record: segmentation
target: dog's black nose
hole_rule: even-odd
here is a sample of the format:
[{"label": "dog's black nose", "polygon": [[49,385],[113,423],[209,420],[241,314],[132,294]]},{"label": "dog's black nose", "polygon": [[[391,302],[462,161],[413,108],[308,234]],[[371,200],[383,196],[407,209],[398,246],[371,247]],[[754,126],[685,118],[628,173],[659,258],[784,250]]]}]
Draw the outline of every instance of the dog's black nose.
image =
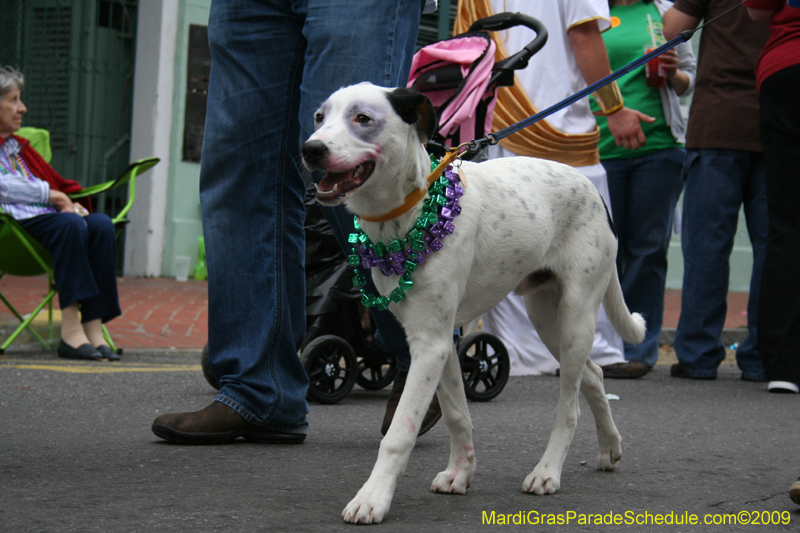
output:
[{"label": "dog's black nose", "polygon": [[328,148],[326,144],[319,140],[312,140],[305,143],[302,148],[302,155],[306,162],[312,165],[320,164],[328,152]]}]

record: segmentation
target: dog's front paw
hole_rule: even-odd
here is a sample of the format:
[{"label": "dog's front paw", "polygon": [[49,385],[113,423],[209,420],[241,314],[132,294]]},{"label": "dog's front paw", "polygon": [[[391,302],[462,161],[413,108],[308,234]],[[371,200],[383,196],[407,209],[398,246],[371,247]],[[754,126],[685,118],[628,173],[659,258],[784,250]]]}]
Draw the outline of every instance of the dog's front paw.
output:
[{"label": "dog's front paw", "polygon": [[476,466],[474,451],[471,444],[467,445],[463,445],[459,448],[457,453],[453,453],[449,464],[447,470],[440,472],[433,481],[431,488],[432,492],[454,494],[464,494],[471,485]]},{"label": "dog's front paw", "polygon": [[471,486],[474,469],[474,467],[470,470],[455,468],[446,470],[439,473],[434,480],[431,487],[432,492],[451,494],[465,494],[467,488]]},{"label": "dog's front paw", "polygon": [[559,490],[560,486],[560,475],[555,472],[550,472],[546,469],[540,469],[538,467],[525,478],[522,486],[523,492],[540,495],[547,494],[553,494]]},{"label": "dog's front paw", "polygon": [[365,486],[345,508],[342,513],[343,521],[355,524],[377,524],[381,522],[388,513],[391,501],[391,497],[381,497],[368,491]]}]

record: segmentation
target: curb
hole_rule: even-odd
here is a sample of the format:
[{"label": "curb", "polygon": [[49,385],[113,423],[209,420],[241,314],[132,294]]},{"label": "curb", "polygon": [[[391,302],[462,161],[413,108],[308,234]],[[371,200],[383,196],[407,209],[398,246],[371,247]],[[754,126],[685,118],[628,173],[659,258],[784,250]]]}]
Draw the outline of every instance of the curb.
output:
[{"label": "curb", "polygon": [[[727,347],[744,342],[748,335],[748,328],[733,328],[723,330],[720,338],[723,344]],[[28,347],[29,344],[32,349],[40,348],[39,343],[27,332],[23,332],[13,345],[16,347]],[[672,346],[674,343],[676,328],[663,328],[659,337],[659,345],[665,345]],[[16,327],[14,324],[0,323],[0,339],[4,339],[13,332]],[[132,348],[126,349],[126,352],[134,353],[156,351],[164,350],[161,348],[156,349],[150,348]],[[53,334],[57,339],[60,335],[60,324],[54,324],[54,330]],[[202,350],[202,347],[197,349],[179,349],[175,351],[186,351],[191,353]],[[47,327],[36,328],[39,333],[45,336],[47,332]]]}]

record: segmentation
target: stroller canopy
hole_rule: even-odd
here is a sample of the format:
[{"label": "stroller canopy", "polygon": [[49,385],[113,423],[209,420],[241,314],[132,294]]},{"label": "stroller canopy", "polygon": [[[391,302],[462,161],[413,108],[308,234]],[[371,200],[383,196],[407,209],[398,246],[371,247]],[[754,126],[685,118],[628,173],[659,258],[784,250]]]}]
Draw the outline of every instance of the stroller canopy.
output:
[{"label": "stroller canopy", "polygon": [[413,87],[430,98],[437,111],[439,134],[448,147],[481,137],[490,131],[496,99],[496,84],[491,82],[496,47],[487,32],[469,32],[446,40],[436,42],[422,48],[414,55],[408,87]]}]

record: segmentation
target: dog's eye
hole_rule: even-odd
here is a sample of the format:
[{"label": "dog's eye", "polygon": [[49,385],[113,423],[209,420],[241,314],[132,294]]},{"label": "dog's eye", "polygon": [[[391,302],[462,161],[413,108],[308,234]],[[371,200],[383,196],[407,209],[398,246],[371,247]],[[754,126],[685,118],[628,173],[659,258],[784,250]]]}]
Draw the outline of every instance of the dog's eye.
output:
[{"label": "dog's eye", "polygon": [[314,117],[315,121],[315,123],[320,123],[323,121],[324,117],[324,116],[321,112],[317,112]]},{"label": "dog's eye", "polygon": [[359,124],[366,124],[370,123],[372,119],[368,115],[362,114],[358,114],[356,118],[356,119]]}]

